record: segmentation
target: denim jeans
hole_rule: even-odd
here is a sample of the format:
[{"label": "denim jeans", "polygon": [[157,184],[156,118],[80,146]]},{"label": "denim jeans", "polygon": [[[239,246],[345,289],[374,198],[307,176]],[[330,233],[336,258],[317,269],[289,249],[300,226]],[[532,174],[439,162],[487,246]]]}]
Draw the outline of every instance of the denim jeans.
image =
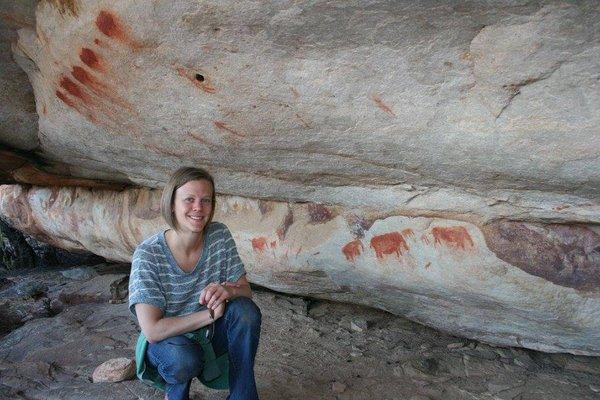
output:
[{"label": "denim jeans", "polygon": [[[244,297],[238,297],[228,302],[224,315],[215,322],[215,330],[212,344],[217,356],[229,351],[229,400],[253,400],[258,399],[254,374],[254,363],[260,335],[261,317],[260,310],[251,299]],[[166,382],[166,397],[170,400],[189,400],[189,392],[192,379],[201,373],[203,366],[203,354],[201,346],[194,341],[180,335],[165,339],[159,342],[149,344],[146,356],[147,361],[156,368]]]}]

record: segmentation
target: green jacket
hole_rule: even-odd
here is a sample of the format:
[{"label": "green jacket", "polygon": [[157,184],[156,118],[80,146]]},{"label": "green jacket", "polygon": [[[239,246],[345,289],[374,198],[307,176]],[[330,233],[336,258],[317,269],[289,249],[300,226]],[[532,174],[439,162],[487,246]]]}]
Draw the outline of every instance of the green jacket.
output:
[{"label": "green jacket", "polygon": [[[206,386],[213,389],[229,389],[228,378],[229,366],[228,353],[223,354],[217,358],[214,351],[212,344],[204,339],[206,328],[202,328],[199,330],[183,334],[189,338],[195,340],[201,344],[204,355],[204,366],[201,374],[197,378]],[[145,362],[145,358],[148,342],[141,332],[137,341],[135,352],[136,360],[136,373],[139,379],[146,383],[164,391],[166,383],[155,368]]]}]

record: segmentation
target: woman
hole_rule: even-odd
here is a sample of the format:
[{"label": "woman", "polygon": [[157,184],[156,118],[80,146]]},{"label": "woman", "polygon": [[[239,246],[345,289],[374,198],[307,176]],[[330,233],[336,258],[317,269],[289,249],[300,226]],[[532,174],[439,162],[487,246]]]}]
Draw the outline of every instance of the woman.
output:
[{"label": "woman", "polygon": [[[251,299],[252,293],[233,239],[225,224],[212,221],[215,205],[215,190],[213,177],[206,171],[196,168],[182,168],[175,172],[163,190],[161,205],[162,215],[171,229],[156,234],[139,245],[134,253],[129,286],[129,308],[136,316],[142,331],[138,345],[143,344],[142,364],[159,374],[165,389],[165,398],[169,400],[188,399],[191,381],[196,376],[201,376],[208,352],[214,350],[213,358],[228,352],[229,362],[229,399],[258,399],[253,368],[260,334],[261,312]],[[214,323],[211,348],[200,345],[190,333]]]}]

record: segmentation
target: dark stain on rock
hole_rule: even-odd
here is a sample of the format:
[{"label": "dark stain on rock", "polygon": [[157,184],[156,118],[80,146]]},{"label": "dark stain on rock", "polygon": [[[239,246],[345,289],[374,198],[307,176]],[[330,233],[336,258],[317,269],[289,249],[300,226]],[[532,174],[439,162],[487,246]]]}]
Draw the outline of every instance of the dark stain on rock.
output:
[{"label": "dark stain on rock", "polygon": [[78,5],[76,0],[44,0],[43,2],[50,4],[58,10],[61,15],[70,15],[76,17],[78,16]]},{"label": "dark stain on rock", "polygon": [[212,94],[216,92],[216,89],[210,84],[210,80],[208,78],[205,74],[200,74],[186,68],[180,66],[175,68],[179,75],[187,79],[195,86],[205,92]]},{"label": "dark stain on rock", "polygon": [[53,186],[51,188],[51,194],[49,198],[48,203],[47,209],[53,206],[59,193],[61,187]]},{"label": "dark stain on rock", "polygon": [[273,204],[270,202],[263,200],[259,200],[258,202],[258,206],[262,216],[263,215],[270,213],[274,208]]},{"label": "dark stain on rock", "polygon": [[96,53],[92,50],[88,48],[81,48],[79,55],[81,61],[89,67],[96,70],[100,70],[102,69],[100,60]]},{"label": "dark stain on rock", "polygon": [[395,254],[399,258],[404,252],[409,250],[409,248],[401,234],[398,232],[392,232],[381,235],[375,236],[371,239],[370,247],[374,249],[376,253],[377,259],[383,260],[386,255],[390,255]]},{"label": "dark stain on rock", "polygon": [[280,241],[282,241],[285,237],[290,226],[293,224],[294,220],[293,210],[289,206],[288,208],[288,212],[285,217],[281,224],[277,230],[277,235]]},{"label": "dark stain on rock", "polygon": [[329,221],[335,217],[334,213],[330,209],[325,206],[321,204],[315,203],[308,203],[308,210],[311,222],[317,224],[324,223]]},{"label": "dark stain on rock", "polygon": [[474,245],[473,241],[466,228],[459,226],[452,227],[434,227],[432,230],[436,246],[441,245],[457,249],[464,250],[472,249]]},{"label": "dark stain on rock", "polygon": [[600,235],[584,225],[535,224],[507,221],[498,221],[486,225],[481,228],[487,245],[499,258],[511,264],[530,274],[547,280],[558,285],[584,291],[597,291],[600,287]]},{"label": "dark stain on rock", "polygon": [[362,238],[365,236],[365,232],[369,230],[376,220],[372,219],[367,219],[363,217],[359,216],[355,214],[349,214],[345,217],[349,228],[352,233],[358,238]]},{"label": "dark stain on rock", "polygon": [[129,201],[129,207],[132,213],[137,217],[144,220],[153,220],[157,218],[161,215],[160,204],[160,196],[154,196],[155,191],[152,189],[141,189],[139,190],[135,190],[129,191],[130,200]]}]

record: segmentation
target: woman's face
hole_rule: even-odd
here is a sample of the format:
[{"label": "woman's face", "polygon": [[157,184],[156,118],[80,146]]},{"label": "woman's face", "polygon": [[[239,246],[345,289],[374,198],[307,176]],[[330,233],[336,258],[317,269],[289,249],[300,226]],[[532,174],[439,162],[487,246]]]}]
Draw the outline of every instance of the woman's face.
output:
[{"label": "woman's face", "polygon": [[213,189],[211,183],[206,180],[197,180],[188,182],[175,191],[173,207],[174,214],[178,225],[178,231],[198,233],[202,232],[207,223],[212,211],[212,193]]}]

